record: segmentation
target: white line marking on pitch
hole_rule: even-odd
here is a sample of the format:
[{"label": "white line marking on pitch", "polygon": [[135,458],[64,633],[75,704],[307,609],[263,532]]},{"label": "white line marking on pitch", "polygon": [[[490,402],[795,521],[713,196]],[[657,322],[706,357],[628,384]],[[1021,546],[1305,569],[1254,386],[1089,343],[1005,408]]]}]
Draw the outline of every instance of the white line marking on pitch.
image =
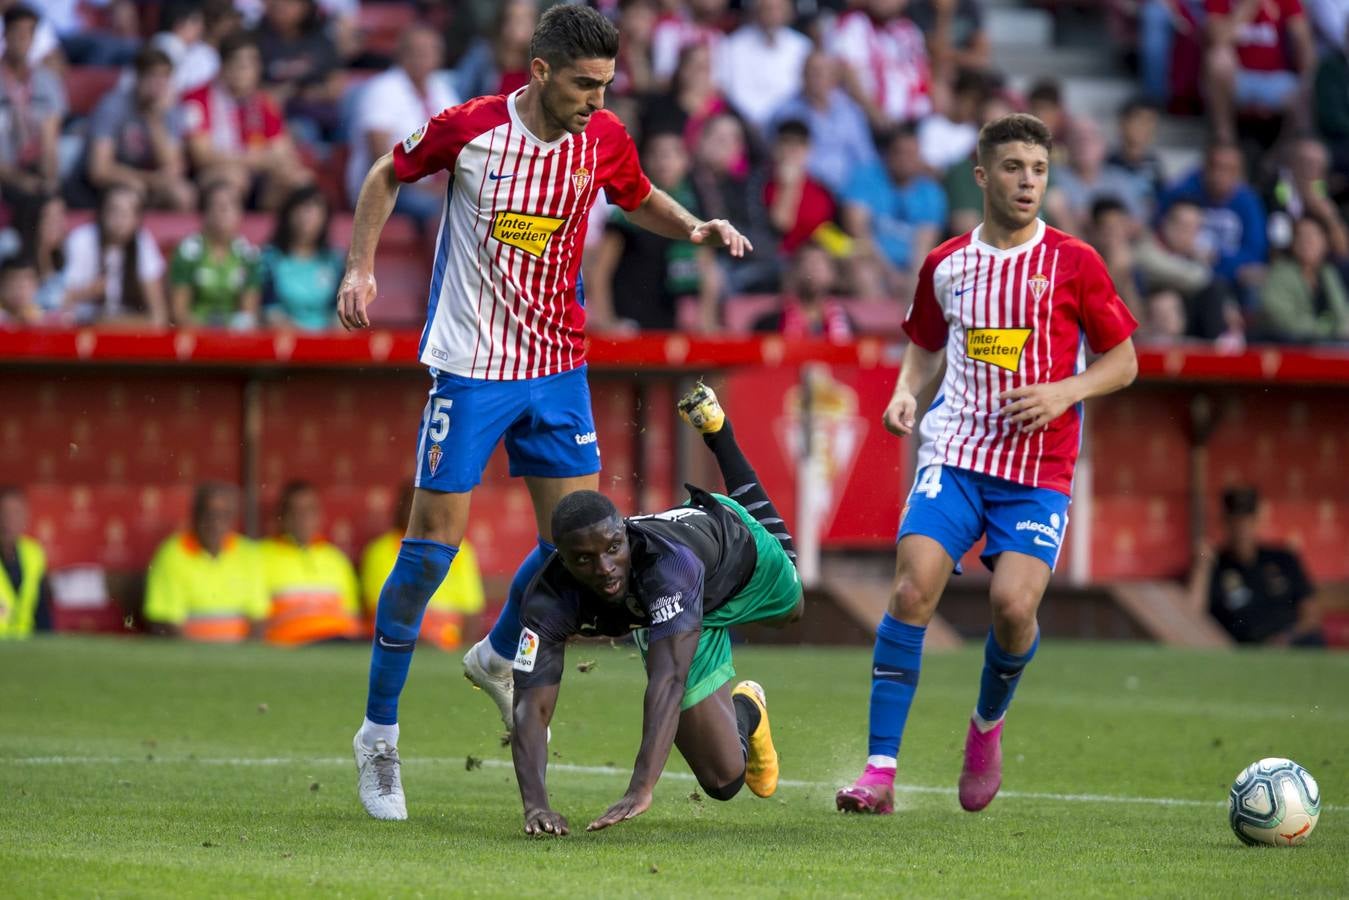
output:
[{"label": "white line marking on pitch", "polygon": [[[36,756],[30,757],[0,758],[0,763],[7,762],[32,765],[113,765],[151,762],[155,764],[193,764],[211,766],[266,767],[295,765],[350,766],[353,761],[342,757],[293,757],[221,758],[159,757],[149,760],[133,757],[97,756]],[[1008,799],[1061,802],[1196,807],[1226,806],[1225,801],[1080,793],[1063,793],[1002,790],[1000,796]],[[609,766],[549,763],[549,771],[609,777],[630,777],[631,771]],[[949,796],[958,793],[955,787],[896,784],[895,789],[900,793]],[[403,759],[404,764],[423,765],[463,765],[464,760],[458,756]],[[779,785],[791,788],[835,789],[841,785],[830,782],[781,779]],[[484,759],[482,766],[495,769],[511,769],[513,764],[508,760]],[[684,772],[665,772],[662,777],[669,780],[694,781],[694,775]],[[1339,806],[1322,804],[1325,810],[1338,810]]]}]

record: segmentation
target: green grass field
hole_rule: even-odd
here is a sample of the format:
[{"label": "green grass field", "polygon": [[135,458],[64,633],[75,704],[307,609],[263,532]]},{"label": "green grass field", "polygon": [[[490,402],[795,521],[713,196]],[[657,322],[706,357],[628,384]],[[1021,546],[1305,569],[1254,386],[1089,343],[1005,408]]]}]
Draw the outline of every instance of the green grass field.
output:
[{"label": "green grass field", "polygon": [[[953,795],[964,729],[977,687],[978,649],[928,657],[901,759],[899,807],[892,818],[843,817],[832,809],[833,789],[855,775],[864,756],[869,654],[859,650],[737,649],[737,668],[765,685],[785,780],[776,797],[762,801],[746,791],[727,804],[697,797],[682,761],[673,760],[647,815],[606,832],[586,835],[581,828],[621,795],[638,738],[643,675],[628,649],[572,648],[552,742],[554,804],[579,831],[564,839],[525,839],[518,799],[493,707],[461,679],[457,657],[420,650],[402,706],[404,774],[411,819],[403,824],[368,820],[355,797],[350,740],[363,711],[367,651],[359,646],[292,651],[203,647],[150,641],[49,639],[0,647],[0,894],[7,896],[215,896],[225,894],[359,896],[869,895],[914,896],[1344,896],[1349,893],[1349,657],[1271,652],[1187,653],[1153,647],[1046,641],[1022,684],[1007,727],[1004,792],[984,814],[964,814]],[[1231,779],[1248,763],[1271,754],[1297,759],[1319,779],[1326,808],[1307,845],[1291,850],[1244,848],[1228,830],[1224,802]],[[587,658],[598,663],[584,675],[574,665]]]}]

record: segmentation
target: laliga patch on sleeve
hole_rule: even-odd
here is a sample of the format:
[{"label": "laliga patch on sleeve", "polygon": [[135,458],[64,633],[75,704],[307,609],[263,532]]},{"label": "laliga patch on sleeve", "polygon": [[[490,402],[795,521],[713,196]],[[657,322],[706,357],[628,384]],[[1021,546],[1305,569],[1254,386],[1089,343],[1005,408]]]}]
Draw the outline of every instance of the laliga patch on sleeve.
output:
[{"label": "laliga patch on sleeve", "polygon": [[524,672],[532,672],[536,662],[539,644],[538,634],[527,628],[523,628],[513,665],[513,669]]},{"label": "laliga patch on sleeve", "polygon": [[402,144],[405,153],[411,153],[420,142],[424,136],[429,122],[421,126],[405,138]]}]

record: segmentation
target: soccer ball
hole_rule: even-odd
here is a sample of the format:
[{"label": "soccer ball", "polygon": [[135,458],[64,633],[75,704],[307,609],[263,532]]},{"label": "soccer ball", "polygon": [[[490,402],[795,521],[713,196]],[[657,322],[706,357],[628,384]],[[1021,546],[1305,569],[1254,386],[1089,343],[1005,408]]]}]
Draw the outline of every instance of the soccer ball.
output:
[{"label": "soccer ball", "polygon": [[1301,843],[1310,835],[1319,819],[1320,799],[1318,784],[1305,769],[1291,760],[1280,758],[1266,758],[1251,764],[1238,775],[1229,793],[1229,822],[1237,837],[1249,845],[1263,844],[1289,848]]}]

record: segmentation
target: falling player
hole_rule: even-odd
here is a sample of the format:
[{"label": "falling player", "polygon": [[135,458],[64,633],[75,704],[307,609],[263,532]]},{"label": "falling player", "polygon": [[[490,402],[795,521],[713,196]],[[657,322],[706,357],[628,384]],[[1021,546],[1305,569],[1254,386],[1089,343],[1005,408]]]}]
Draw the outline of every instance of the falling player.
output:
[{"label": "falling player", "polygon": [[431,369],[432,385],[418,434],[416,489],[405,539],[378,601],[365,720],[353,741],[360,799],[372,817],[406,819],[398,750],[398,706],[425,606],[450,567],[467,527],[470,497],[494,448],[505,437],[512,475],[525,477],[534,505],[540,542],[517,571],[503,612],[489,635],[465,656],[465,674],[492,697],[509,728],[512,660],[519,639],[519,594],[552,550],[550,524],[555,502],[572,491],[597,487],[600,464],[584,364],[584,294],[578,275],[587,217],[600,188],[635,224],[670,238],[726,248],[736,257],[753,248],[725,220],[700,221],[648,181],[638,163],[634,144],[618,119],[601,107],[614,74],[619,34],[605,18],[589,7],[568,5],[551,8],[541,18],[531,42],[530,83],[508,96],[481,97],[441,112],[372,165],[358,198],[351,249],[338,298],[338,316],[347,329],[369,326],[367,307],[375,298],[374,259],[378,236],[395,203],[398,186],[443,170],[452,173],[437,243],[419,360]]},{"label": "falling player", "polygon": [[[925,631],[955,564],[983,534],[988,536],[982,559],[993,570],[990,592],[992,615],[977,703],[967,733],[958,795],[963,809],[976,812],[989,804],[1001,785],[1001,740],[1004,716],[1020,677],[1038,647],[1037,610],[1057,560],[1064,535],[1081,427],[1081,401],[1121,389],[1133,381],[1137,367],[1131,335],[1137,324],[1116,293],[1100,256],[1083,242],[1046,225],[1037,217],[1048,176],[1051,136],[1044,124],[1030,115],[1014,114],[990,122],[980,131],[974,177],[984,193],[983,223],[970,233],[945,242],[926,257],[904,329],[911,341],[883,424],[896,435],[913,432],[917,401],[946,362],[941,390],[923,418],[917,473],[900,524],[895,579],[888,611],[879,625],[873,660],[868,759],[862,776],[835,795],[838,809],[848,812],[891,813],[897,755],[906,719],[917,686]],[[1099,357],[1083,368],[1082,338]]]},{"label": "falling player", "polygon": [[800,619],[802,599],[791,536],[738,445],[730,424],[712,391],[701,385],[679,402],[680,414],[699,431],[715,456],[729,496],[715,495],[690,485],[687,504],[660,513],[622,518],[608,498],[592,490],[570,494],[557,505],[552,524],[558,549],[525,592],[522,638],[514,663],[516,685],[512,749],[528,834],[567,834],[567,820],[551,808],[545,784],[548,727],[557,701],[566,641],[575,636],[634,635],[645,659],[648,675],[641,742],[628,790],[587,829],[599,830],[637,816],[650,807],[653,790],[673,745],[678,748],[708,796],[729,801],[745,783],[761,798],[773,795],[778,781],[778,756],[773,746],[762,687],[749,680],[729,688],[734,675],[728,626],[755,622],[776,626]]}]

